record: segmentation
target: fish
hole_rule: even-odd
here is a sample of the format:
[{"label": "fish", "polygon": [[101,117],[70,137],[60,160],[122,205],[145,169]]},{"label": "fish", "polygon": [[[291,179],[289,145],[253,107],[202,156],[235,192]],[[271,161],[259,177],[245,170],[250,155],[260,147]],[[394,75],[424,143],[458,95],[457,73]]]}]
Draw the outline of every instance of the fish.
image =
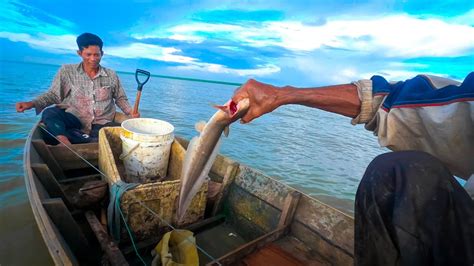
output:
[{"label": "fish", "polygon": [[196,129],[200,131],[200,135],[193,137],[189,144],[186,152],[181,175],[181,184],[180,191],[177,214],[179,223],[183,218],[192,200],[199,190],[207,177],[214,161],[217,156],[220,147],[222,132],[227,137],[229,133],[229,125],[244,116],[249,107],[249,98],[244,98],[237,103],[230,100],[223,105],[219,106],[215,106],[218,110],[208,121],[196,124]]}]

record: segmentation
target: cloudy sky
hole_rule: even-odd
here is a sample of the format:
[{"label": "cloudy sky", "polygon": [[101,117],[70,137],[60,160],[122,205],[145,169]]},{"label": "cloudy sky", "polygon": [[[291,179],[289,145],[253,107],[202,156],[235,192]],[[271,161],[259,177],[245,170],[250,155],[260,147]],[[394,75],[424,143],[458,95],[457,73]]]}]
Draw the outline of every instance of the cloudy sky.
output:
[{"label": "cloudy sky", "polygon": [[277,1],[273,0],[255,1],[145,1],[112,1],[22,0],[0,0],[0,60],[61,64],[78,62],[75,39],[78,34],[88,31],[97,34],[104,40],[104,52],[103,65],[122,71],[133,71],[137,68],[149,69],[153,74],[159,74],[239,82],[252,78],[280,85],[310,86],[346,82],[379,74],[393,80],[406,79],[418,73],[438,74],[462,80],[474,67],[474,1],[431,0],[413,1],[409,0],[401,1],[380,0],[374,1],[296,1]]}]

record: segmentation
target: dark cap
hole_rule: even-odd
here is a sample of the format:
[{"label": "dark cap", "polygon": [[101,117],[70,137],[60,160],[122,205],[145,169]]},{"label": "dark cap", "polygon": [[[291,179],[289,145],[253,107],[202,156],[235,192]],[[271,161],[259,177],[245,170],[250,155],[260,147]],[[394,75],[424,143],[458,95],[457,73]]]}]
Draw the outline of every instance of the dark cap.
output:
[{"label": "dark cap", "polygon": [[93,45],[99,46],[102,51],[103,44],[103,40],[102,42],[101,38],[94,34],[88,33],[84,33],[80,35],[79,35],[76,40],[79,50],[82,50],[83,48],[87,48],[88,46]]}]

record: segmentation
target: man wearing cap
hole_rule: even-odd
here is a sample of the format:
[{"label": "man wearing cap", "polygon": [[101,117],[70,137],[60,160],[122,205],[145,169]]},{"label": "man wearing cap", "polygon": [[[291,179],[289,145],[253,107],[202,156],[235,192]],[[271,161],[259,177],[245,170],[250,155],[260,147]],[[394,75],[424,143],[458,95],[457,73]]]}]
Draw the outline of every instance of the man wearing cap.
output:
[{"label": "man wearing cap", "polygon": [[[83,60],[78,64],[70,64],[61,66],[52,83],[49,90],[32,101],[15,103],[17,112],[21,112],[35,107],[37,115],[43,110],[42,121],[45,125],[47,130],[61,142],[65,144],[90,142],[97,139],[99,129],[105,126],[112,125],[116,110],[115,104],[127,115],[133,117],[139,117],[140,113],[132,113],[132,109],[117,74],[112,70],[101,66],[100,62],[103,55],[103,42],[98,36],[90,33],[82,33],[76,40],[79,49],[77,53]],[[57,104],[53,107],[43,109],[53,104]]]}]

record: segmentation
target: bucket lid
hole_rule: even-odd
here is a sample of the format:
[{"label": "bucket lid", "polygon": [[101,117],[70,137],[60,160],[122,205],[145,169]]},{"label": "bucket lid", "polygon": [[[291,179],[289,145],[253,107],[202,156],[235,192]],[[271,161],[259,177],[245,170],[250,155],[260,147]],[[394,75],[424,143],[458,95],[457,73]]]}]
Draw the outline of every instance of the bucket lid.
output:
[{"label": "bucket lid", "polygon": [[168,136],[169,135],[173,136],[174,126],[168,122],[161,120],[149,118],[134,118],[123,121],[121,125],[122,129],[122,135],[128,138],[138,140],[143,140],[145,139],[152,140],[156,137]]}]

